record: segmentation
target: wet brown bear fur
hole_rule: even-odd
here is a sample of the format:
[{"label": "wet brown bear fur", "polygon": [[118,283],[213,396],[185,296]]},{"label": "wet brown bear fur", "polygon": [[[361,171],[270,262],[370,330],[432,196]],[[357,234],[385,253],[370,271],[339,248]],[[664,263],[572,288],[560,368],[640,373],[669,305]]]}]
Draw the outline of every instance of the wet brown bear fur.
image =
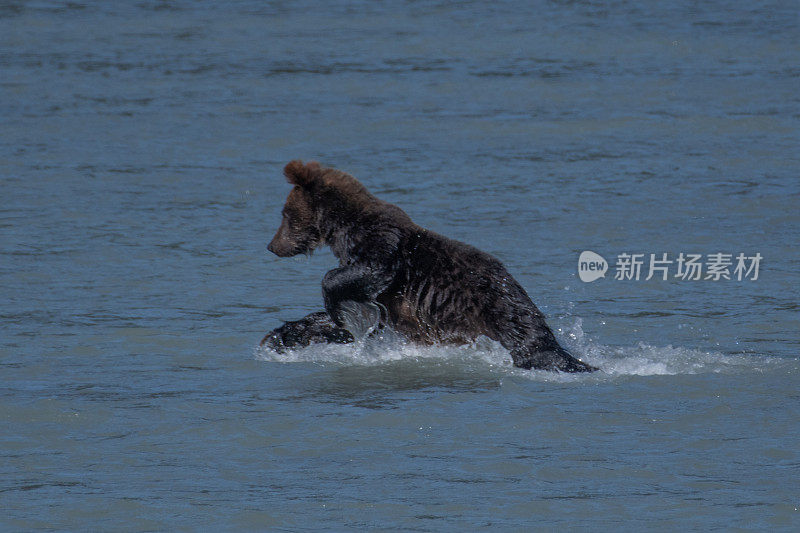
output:
[{"label": "wet brown bear fur", "polygon": [[484,335],[499,342],[510,351],[515,366],[567,372],[594,371],[593,367],[575,358],[560,346],[540,311],[519,284],[496,258],[471,246],[448,238],[418,226],[399,208],[375,197],[356,179],[341,171],[295,160],[286,165],[284,172],[288,182],[294,186],[283,209],[283,220],[268,249],[282,258],[308,252],[322,245],[329,245],[341,265],[325,274],[322,284],[326,315],[317,311],[298,321],[288,322],[267,335],[262,342],[277,349],[317,342],[352,342],[347,316],[356,305],[380,322],[380,327],[389,326],[409,340],[421,343],[465,343]]}]

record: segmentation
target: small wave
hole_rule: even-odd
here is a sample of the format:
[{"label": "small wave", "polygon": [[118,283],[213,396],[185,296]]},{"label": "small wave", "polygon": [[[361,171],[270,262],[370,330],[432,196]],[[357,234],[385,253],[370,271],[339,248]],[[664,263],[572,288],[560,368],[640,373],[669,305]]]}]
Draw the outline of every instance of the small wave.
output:
[{"label": "small wave", "polygon": [[316,344],[280,353],[266,347],[257,347],[255,355],[256,359],[267,361],[290,363],[304,362],[331,363],[345,365],[372,366],[411,361],[423,363],[451,363],[485,367],[511,367],[510,355],[500,344],[483,337],[472,344],[460,346],[423,346],[403,341],[393,334],[385,332],[379,335],[361,339],[351,344]]},{"label": "small wave", "polygon": [[761,371],[782,361],[781,358],[751,355],[730,355],[715,351],[707,351],[670,345],[662,346],[655,346],[641,341],[633,346],[612,347],[594,342],[585,335],[582,326],[582,319],[576,318],[573,325],[564,332],[570,340],[566,347],[580,358],[598,367],[608,376],[623,376],[684,375],[710,373],[731,373],[753,371]]},{"label": "small wave", "polygon": [[593,342],[584,335],[580,318],[565,332],[570,341],[564,345],[578,358],[600,368],[600,372],[589,374],[562,374],[554,372],[518,369],[512,365],[510,353],[498,343],[484,337],[469,345],[457,346],[421,346],[403,341],[391,332],[362,339],[352,344],[316,344],[280,353],[265,347],[256,348],[255,358],[264,361],[287,363],[313,363],[368,367],[392,367],[407,369],[412,365],[437,369],[437,373],[448,367],[457,372],[472,372],[519,376],[541,381],[601,380],[619,376],[681,375],[709,373],[731,373],[763,370],[778,363],[780,358],[749,355],[728,355],[718,352],[671,346],[654,346],[643,342],[627,347],[612,347]]}]

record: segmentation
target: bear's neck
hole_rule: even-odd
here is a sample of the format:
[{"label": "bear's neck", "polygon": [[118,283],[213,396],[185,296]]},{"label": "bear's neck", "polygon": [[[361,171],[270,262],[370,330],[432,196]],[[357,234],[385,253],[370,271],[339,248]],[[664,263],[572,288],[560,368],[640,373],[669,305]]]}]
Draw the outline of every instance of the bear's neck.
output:
[{"label": "bear's neck", "polygon": [[372,256],[389,256],[395,253],[407,229],[420,229],[413,223],[408,215],[398,207],[373,197],[369,197],[357,203],[344,203],[332,206],[320,215],[319,225],[324,243],[331,247],[332,251],[342,265],[349,264],[365,259],[364,254]]},{"label": "bear's neck", "polygon": [[349,210],[335,212],[324,213],[320,226],[324,243],[329,246],[334,254],[342,265],[351,262],[354,249],[369,226],[364,220],[363,214],[357,211]]}]

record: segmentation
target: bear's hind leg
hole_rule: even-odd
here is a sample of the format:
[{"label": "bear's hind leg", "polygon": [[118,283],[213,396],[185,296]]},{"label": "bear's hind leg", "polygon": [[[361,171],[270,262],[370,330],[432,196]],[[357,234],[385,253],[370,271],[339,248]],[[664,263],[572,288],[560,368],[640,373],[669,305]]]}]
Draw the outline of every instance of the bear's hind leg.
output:
[{"label": "bear's hind leg", "polygon": [[533,349],[526,347],[511,350],[514,366],[526,369],[537,369],[573,373],[598,371],[599,369],[581,361],[573,356],[560,346],[557,345],[547,349]]}]

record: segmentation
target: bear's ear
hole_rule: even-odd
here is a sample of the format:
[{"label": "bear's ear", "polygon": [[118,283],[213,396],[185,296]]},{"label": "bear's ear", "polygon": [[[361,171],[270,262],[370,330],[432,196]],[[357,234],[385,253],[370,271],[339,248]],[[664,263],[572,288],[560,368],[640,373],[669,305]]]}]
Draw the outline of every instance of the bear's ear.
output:
[{"label": "bear's ear", "polygon": [[306,188],[315,182],[320,172],[320,167],[319,163],[313,161],[304,165],[301,160],[293,160],[284,167],[284,174],[288,182],[291,184]]}]

